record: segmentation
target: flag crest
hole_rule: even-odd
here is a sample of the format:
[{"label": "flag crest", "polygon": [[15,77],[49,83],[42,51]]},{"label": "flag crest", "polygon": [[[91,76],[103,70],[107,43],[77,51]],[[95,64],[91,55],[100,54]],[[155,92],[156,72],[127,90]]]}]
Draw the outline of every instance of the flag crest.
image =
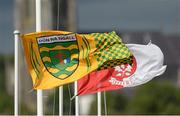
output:
[{"label": "flag crest", "polygon": [[63,79],[67,78],[71,75],[72,75],[75,70],[77,69],[79,60],[79,51],[75,34],[71,34],[69,35],[49,36],[48,38],[44,38],[44,37],[37,38],[39,51],[41,58],[42,61],[48,72],[54,77],[59,79]]}]

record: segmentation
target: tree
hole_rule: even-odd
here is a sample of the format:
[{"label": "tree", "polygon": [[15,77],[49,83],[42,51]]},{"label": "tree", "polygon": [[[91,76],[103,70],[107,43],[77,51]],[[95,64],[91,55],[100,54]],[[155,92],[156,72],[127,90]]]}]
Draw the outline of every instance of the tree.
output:
[{"label": "tree", "polygon": [[129,102],[126,108],[126,112],[129,114],[168,114],[180,114],[180,93],[178,89],[178,88],[167,82],[163,81],[158,81],[160,82],[151,82],[142,86],[138,87],[136,92],[134,96]]}]

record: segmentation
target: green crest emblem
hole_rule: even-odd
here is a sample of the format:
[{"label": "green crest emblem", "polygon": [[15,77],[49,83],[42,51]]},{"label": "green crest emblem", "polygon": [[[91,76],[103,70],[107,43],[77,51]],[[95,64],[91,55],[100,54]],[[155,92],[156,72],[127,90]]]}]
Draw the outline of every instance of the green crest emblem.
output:
[{"label": "green crest emblem", "polygon": [[74,73],[74,72],[77,68],[79,63],[79,52],[78,45],[75,34],[71,34],[69,35],[63,35],[49,36],[37,38],[38,45],[41,58],[43,63],[46,68],[47,71],[56,78],[61,79],[63,79],[62,80],[67,78]]}]

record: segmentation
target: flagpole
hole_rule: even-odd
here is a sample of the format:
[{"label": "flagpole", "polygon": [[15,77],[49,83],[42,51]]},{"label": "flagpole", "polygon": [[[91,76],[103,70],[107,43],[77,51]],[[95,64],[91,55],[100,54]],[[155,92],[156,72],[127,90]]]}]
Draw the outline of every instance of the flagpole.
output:
[{"label": "flagpole", "polygon": [[15,62],[15,65],[14,63],[15,68],[14,66],[15,71],[14,86],[14,115],[17,116],[18,116],[18,106],[19,102],[18,98],[19,100],[18,91],[18,84],[19,70],[19,65],[18,67],[19,61],[19,55],[18,51],[19,47],[19,40],[20,32],[17,30],[15,30],[14,33],[14,40],[15,38],[14,42],[15,52],[14,50],[15,54],[15,60],[14,58]]},{"label": "flagpole", "polygon": [[[59,116],[63,116],[63,86],[60,86],[59,89]],[[59,21],[60,23],[59,19],[60,21],[60,0],[58,0],[58,4],[57,2],[58,6],[58,9],[57,14],[58,12],[57,17],[57,30],[59,30],[59,25],[60,27]]]},{"label": "flagpole", "polygon": [[98,112],[98,116],[101,116],[101,92],[98,92],[97,95],[97,103],[98,101],[97,106]]},{"label": "flagpole", "polygon": [[[41,30],[41,0],[36,0],[36,32],[42,31]],[[43,91],[41,90],[37,90],[37,114],[38,116],[42,116],[43,114]]]},{"label": "flagpole", "polygon": [[78,92],[78,85],[76,80],[74,83],[74,88],[75,102],[75,116],[79,116],[79,97],[77,96]]},{"label": "flagpole", "polygon": [[63,116],[63,86],[60,86],[59,89],[59,116]]}]

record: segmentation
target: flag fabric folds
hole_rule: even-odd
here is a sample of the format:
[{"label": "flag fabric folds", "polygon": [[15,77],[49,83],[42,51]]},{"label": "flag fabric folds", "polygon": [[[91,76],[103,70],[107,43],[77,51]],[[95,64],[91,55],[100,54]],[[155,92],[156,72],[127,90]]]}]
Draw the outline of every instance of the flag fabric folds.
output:
[{"label": "flag fabric folds", "polygon": [[126,44],[127,46],[133,54],[133,60],[132,64],[121,64],[113,68],[97,71],[95,71],[78,80],[78,95],[90,94],[93,93],[110,90],[114,90],[126,87],[132,87],[140,85],[145,83],[149,81],[155,77],[160,75],[164,73],[167,67],[163,65],[164,59],[163,53],[162,52],[159,47],[154,44],[149,43],[148,45],[132,44]]},{"label": "flag fabric folds", "polygon": [[122,43],[121,39],[117,36],[115,32],[103,33],[81,34],[74,33],[62,31],[46,31],[44,32],[38,32],[22,35],[22,39],[25,54],[29,70],[33,83],[33,89],[48,89],[63,85],[77,80],[83,77],[89,73],[97,69],[99,70],[104,69],[118,65],[124,63],[132,63],[132,54],[126,46]]}]

